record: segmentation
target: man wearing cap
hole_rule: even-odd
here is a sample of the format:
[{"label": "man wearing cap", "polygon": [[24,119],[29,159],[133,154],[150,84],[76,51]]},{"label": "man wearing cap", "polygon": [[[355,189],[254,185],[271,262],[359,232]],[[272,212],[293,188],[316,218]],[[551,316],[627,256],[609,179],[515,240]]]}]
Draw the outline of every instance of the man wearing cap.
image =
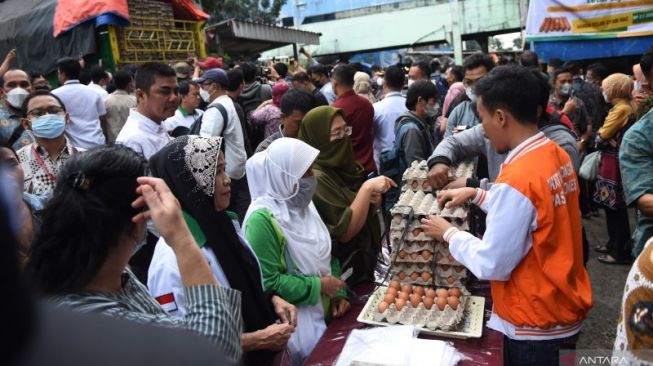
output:
[{"label": "man wearing cap", "polygon": [[177,62],[173,67],[175,71],[178,82],[187,81],[189,80],[193,69],[187,62]]},{"label": "man wearing cap", "polygon": [[[245,174],[245,165],[247,158],[242,128],[232,99],[228,96],[229,80],[226,72],[218,67],[206,71],[200,78],[195,80],[209,96],[209,105],[203,115],[200,136],[223,136],[225,144],[225,151],[226,171],[231,179],[231,200],[228,210],[236,212],[242,222],[250,202],[250,196]],[[217,107],[220,104],[227,112],[227,121],[225,121],[221,112]]]}]

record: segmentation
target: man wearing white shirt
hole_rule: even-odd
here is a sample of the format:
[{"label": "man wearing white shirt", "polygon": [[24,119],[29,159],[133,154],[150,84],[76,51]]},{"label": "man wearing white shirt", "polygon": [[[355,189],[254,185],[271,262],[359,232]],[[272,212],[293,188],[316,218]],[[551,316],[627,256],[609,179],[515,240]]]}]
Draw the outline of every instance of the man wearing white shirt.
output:
[{"label": "man wearing white shirt", "polygon": [[[123,144],[141,154],[148,159],[172,140],[161,123],[173,115],[178,105],[178,85],[175,71],[168,65],[158,62],[149,62],[140,66],[135,73],[135,91],[137,99],[137,107],[131,110],[126,122],[116,139],[116,143]],[[148,231],[146,239],[146,245],[133,255],[130,261],[130,267],[143,284],[147,279],[147,273],[158,238],[158,234],[152,223],[148,221]]]},{"label": "man wearing white shirt", "polygon": [[[200,135],[205,137],[220,136],[224,137],[225,149],[226,170],[231,180],[231,201],[228,210],[237,213],[241,222],[250,203],[249,189],[245,175],[245,165],[247,158],[242,127],[233,102],[227,93],[229,82],[226,72],[218,67],[206,71],[196,82],[200,84],[202,89],[209,94],[209,105],[203,115]],[[227,111],[227,121],[225,121],[221,112],[217,107],[219,104]]]},{"label": "man wearing white shirt", "polygon": [[137,70],[135,76],[135,82],[137,101],[137,107],[131,110],[127,121],[118,135],[116,142],[128,146],[148,159],[155,153],[167,144],[171,139],[163,126],[162,122],[173,115],[178,105],[178,85],[175,71],[168,65],[157,62],[144,63]]},{"label": "man wearing white shirt", "polygon": [[107,122],[106,117],[106,111],[104,101],[94,89],[79,82],[79,75],[81,71],[81,66],[78,60],[71,58],[65,58],[58,61],[57,65],[58,69],[58,80],[63,85],[52,92],[61,99],[65,106],[70,116],[70,122],[66,126],[66,134],[73,146],[89,149],[96,146],[104,144],[106,140],[104,131],[106,131]]},{"label": "man wearing white shirt", "polygon": [[92,82],[88,86],[94,89],[100,96],[104,101],[109,95],[106,90],[106,86],[110,83],[111,79],[109,75],[103,67],[99,66],[94,66],[91,70],[91,78]]},{"label": "man wearing white shirt", "polygon": [[179,84],[179,92],[181,101],[179,106],[174,115],[163,122],[163,125],[167,132],[171,134],[173,137],[178,135],[173,131],[178,128],[190,129],[193,123],[198,117],[202,115],[203,111],[197,108],[200,102],[199,86],[196,82],[190,81],[181,81]]},{"label": "man wearing white shirt", "polygon": [[380,167],[380,154],[384,149],[392,147],[395,140],[395,123],[397,119],[407,111],[406,104],[406,98],[402,96],[401,91],[403,87],[405,76],[404,71],[400,68],[396,66],[391,66],[386,69],[383,85],[384,97],[381,101],[374,103],[373,136],[373,149],[374,159],[377,167]]}]

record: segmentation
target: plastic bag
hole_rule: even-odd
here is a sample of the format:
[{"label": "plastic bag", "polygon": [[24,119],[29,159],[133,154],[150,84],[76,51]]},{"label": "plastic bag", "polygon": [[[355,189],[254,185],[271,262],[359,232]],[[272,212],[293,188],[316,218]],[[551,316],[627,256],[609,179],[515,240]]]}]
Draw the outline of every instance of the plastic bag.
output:
[{"label": "plastic bag", "polygon": [[581,164],[579,171],[579,176],[584,179],[591,181],[597,178],[598,171],[601,158],[601,151],[596,151],[587,155]]}]

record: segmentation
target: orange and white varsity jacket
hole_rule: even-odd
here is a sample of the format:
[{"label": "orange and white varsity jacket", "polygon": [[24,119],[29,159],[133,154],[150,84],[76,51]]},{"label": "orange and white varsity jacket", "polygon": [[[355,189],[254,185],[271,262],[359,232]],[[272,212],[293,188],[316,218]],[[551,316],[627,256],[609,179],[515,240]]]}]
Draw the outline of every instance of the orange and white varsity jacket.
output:
[{"label": "orange and white varsity jacket", "polygon": [[523,142],[510,152],[497,179],[488,192],[479,188],[473,203],[487,213],[487,229],[482,240],[453,227],[445,232],[444,239],[449,242],[452,255],[480,279],[491,280],[493,313],[487,325],[512,339],[523,340],[538,340],[564,338],[578,333],[592,303],[590,280],[583,264],[578,182],[571,161],[566,152],[540,132]]}]

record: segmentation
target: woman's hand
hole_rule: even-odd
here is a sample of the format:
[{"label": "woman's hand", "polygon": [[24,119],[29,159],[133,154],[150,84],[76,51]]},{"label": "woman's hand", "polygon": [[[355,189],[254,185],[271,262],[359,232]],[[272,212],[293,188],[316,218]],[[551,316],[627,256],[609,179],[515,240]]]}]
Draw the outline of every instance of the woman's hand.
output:
[{"label": "woman's hand", "polygon": [[341,290],[345,285],[344,281],[330,275],[326,276],[320,278],[321,289],[321,293],[325,294],[331,298],[335,296],[337,292]]},{"label": "woman's hand", "polygon": [[340,297],[333,299],[331,309],[332,317],[335,318],[339,318],[345,315],[346,313],[350,308],[350,304],[347,299]]},{"label": "woman's hand", "polygon": [[444,233],[452,226],[448,221],[439,216],[431,215],[430,217],[421,220],[421,225],[422,229],[426,235],[432,238],[442,241]]},{"label": "woman's hand", "polygon": [[369,190],[372,195],[376,193],[381,194],[386,193],[389,189],[393,187],[397,187],[397,184],[391,179],[387,177],[383,176],[379,176],[368,180],[362,186]]},{"label": "woman's hand", "polygon": [[263,349],[268,350],[281,351],[285,349],[288,341],[295,329],[295,327],[286,323],[275,323],[261,330],[249,333],[242,334],[241,339],[241,344],[244,352]]},{"label": "woman's hand", "polygon": [[131,218],[134,223],[144,222],[151,219],[159,233],[165,238],[167,242],[172,244],[177,241],[169,239],[177,238],[190,234],[184,220],[179,202],[162,179],[151,177],[140,177],[136,179],[139,184],[137,192],[140,196],[132,203],[132,207],[136,209],[146,207],[147,209]]},{"label": "woman's hand", "polygon": [[285,323],[289,324],[296,328],[297,325],[297,310],[294,305],[289,303],[279,296],[274,294],[271,299],[275,312],[281,321]]},{"label": "woman's hand", "polygon": [[477,192],[475,188],[466,187],[462,188],[452,189],[440,191],[437,197],[438,203],[441,208],[451,208],[462,205],[470,199],[474,198]]},{"label": "woman's hand", "polygon": [[381,206],[383,199],[381,194],[379,193],[372,193],[370,200],[370,203],[375,209],[379,209]]}]

